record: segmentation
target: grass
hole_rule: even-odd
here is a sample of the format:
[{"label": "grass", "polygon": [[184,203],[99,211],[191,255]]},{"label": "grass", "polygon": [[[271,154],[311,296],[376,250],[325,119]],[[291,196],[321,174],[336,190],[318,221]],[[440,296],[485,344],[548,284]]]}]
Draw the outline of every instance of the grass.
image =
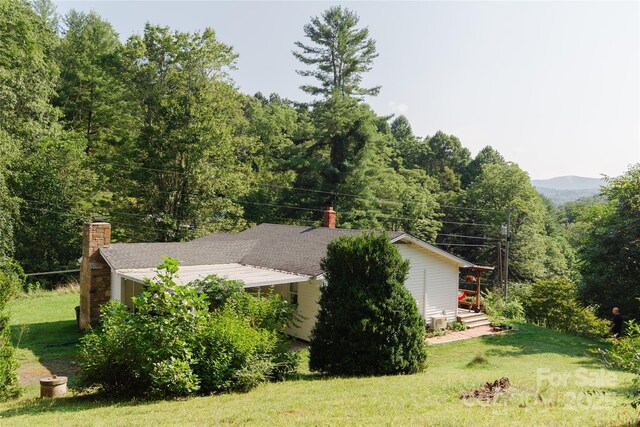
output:
[{"label": "grass", "polygon": [[[632,375],[621,372],[603,370],[597,359],[590,356],[589,350],[597,347],[599,343],[526,324],[518,324],[512,333],[431,346],[428,370],[418,375],[363,378],[327,378],[309,373],[303,365],[297,378],[286,382],[265,384],[248,393],[200,397],[183,400],[151,402],[108,401],[91,396],[74,396],[53,400],[37,399],[37,388],[31,387],[21,399],[0,405],[0,425],[40,424],[45,425],[173,425],[177,424],[330,425],[495,425],[633,425],[638,413],[631,409],[626,393]],[[47,343],[62,342],[77,339],[73,309],[78,300],[78,294],[50,294],[20,299],[12,303],[13,322],[17,325],[29,325],[29,333],[22,337],[19,350],[21,363],[46,362],[73,355],[74,346],[47,347]],[[462,402],[459,395],[504,376],[508,377],[513,385],[504,399],[491,403]],[[476,365],[472,370],[466,366],[480,352],[491,361],[490,365]],[[543,376],[555,382],[546,381],[537,389],[537,379]]]},{"label": "grass", "polygon": [[486,357],[482,352],[478,352],[471,361],[466,364],[467,368],[486,367],[491,364],[490,363],[488,359]]},{"label": "grass", "polygon": [[[47,372],[66,374],[73,369],[72,359],[76,351],[76,344],[81,335],[77,327],[75,317],[75,308],[79,303],[79,294],[77,288],[65,288],[55,292],[48,292],[38,291],[31,294],[23,294],[9,305],[9,311],[11,315],[11,329],[13,341],[17,344],[17,357],[21,366],[19,373],[22,381],[45,376]],[[27,390],[27,395],[38,392],[38,385],[28,385]]]}]

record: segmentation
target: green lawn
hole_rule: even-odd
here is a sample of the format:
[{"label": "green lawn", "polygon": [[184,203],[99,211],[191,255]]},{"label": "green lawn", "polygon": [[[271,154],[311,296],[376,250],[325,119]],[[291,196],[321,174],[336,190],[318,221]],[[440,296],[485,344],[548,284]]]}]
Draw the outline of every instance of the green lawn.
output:
[{"label": "green lawn", "polygon": [[[519,325],[519,331],[508,334],[431,346],[428,370],[418,375],[369,378],[325,378],[311,374],[303,367],[298,378],[287,382],[266,384],[248,393],[201,397],[184,400],[152,402],[117,402],[100,400],[92,396],[72,396],[56,400],[37,399],[37,386],[30,386],[21,399],[0,405],[0,425],[126,425],[165,424],[355,425],[505,425],[632,425],[637,417],[624,395],[631,379],[630,374],[603,370],[598,361],[590,356],[588,350],[597,346],[595,342],[528,325]],[[73,308],[78,303],[78,294],[51,294],[12,302],[14,325],[28,325],[29,329],[21,338],[19,352],[21,364],[38,363],[45,364],[67,358],[75,351],[73,346],[47,346],[76,340],[79,336],[76,330]],[[506,375],[514,385],[506,398],[491,404],[462,402],[458,395]],[[484,353],[491,365],[470,368],[465,365],[479,352]],[[536,377],[552,378],[555,384],[544,381],[536,391]]]}]

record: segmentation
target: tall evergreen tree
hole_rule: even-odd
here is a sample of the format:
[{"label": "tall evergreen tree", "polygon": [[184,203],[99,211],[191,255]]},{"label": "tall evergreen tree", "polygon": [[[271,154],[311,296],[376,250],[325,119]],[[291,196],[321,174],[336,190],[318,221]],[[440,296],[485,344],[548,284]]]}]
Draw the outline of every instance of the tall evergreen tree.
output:
[{"label": "tall evergreen tree", "polygon": [[[62,110],[65,127],[74,131],[85,138],[87,154],[91,154],[93,149],[108,150],[104,143],[118,144],[131,126],[131,119],[127,114],[131,109],[126,104],[125,88],[122,83],[116,67],[113,63],[120,47],[119,37],[110,24],[103,20],[94,12],[85,13],[72,10],[65,17],[64,22],[65,26],[64,35],[56,55],[61,68],[61,74],[54,103]],[[107,157],[107,153],[97,152],[98,156]]]},{"label": "tall evergreen tree", "polygon": [[301,87],[303,91],[312,95],[321,95],[326,98],[336,94],[343,96],[352,96],[375,95],[379,93],[380,87],[365,88],[361,86],[363,74],[371,69],[372,62],[377,56],[375,42],[369,35],[368,28],[358,28],[359,18],[355,12],[340,6],[333,6],[327,10],[319,17],[312,18],[310,23],[304,25],[304,33],[312,44],[306,44],[299,41],[294,44],[301,50],[292,52],[301,63],[314,67],[306,70],[298,70],[299,74],[306,77],[315,77],[319,82],[319,86],[311,85],[305,85]]},{"label": "tall evergreen tree", "polygon": [[52,0],[32,0],[32,5],[34,10],[39,17],[56,33],[59,29],[59,16],[55,5]]}]

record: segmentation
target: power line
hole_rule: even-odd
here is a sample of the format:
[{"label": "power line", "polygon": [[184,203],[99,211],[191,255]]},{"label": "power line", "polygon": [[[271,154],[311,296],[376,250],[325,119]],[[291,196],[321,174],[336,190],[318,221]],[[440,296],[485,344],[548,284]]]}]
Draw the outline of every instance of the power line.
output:
[{"label": "power line", "polygon": [[76,273],[80,272],[80,269],[71,269],[69,270],[48,271],[44,272],[26,273],[25,272],[25,276],[31,276],[31,277],[35,276],[50,275],[59,274]]},{"label": "power line", "polygon": [[[140,229],[157,232],[164,233],[170,230],[149,226],[142,227],[137,224],[133,224],[111,221],[112,224],[130,228],[128,232],[134,232]],[[90,216],[85,216],[75,215],[67,211],[42,208],[30,206],[22,206],[28,209],[53,212],[62,214],[82,219],[83,220],[90,220]],[[474,239],[495,240],[482,236],[473,236],[442,233],[438,233],[437,236],[467,238]],[[309,220],[278,217],[277,219],[295,222],[305,222],[313,224],[317,224],[320,220]],[[302,209],[312,211],[317,211],[324,212],[323,210],[280,205],[266,204],[272,206],[286,207],[294,209]],[[64,208],[49,202],[34,200],[28,200],[29,202],[44,203],[64,210]],[[385,216],[382,217],[394,219],[417,220],[414,218],[401,218]],[[131,215],[143,218],[149,218],[148,216],[144,215]],[[105,217],[110,217],[111,215],[103,215]],[[374,214],[370,216],[376,217]]]},{"label": "power line", "polygon": [[[68,216],[74,218],[81,220],[85,222],[90,222],[93,218],[89,215],[84,215],[74,214],[70,212],[65,211],[46,208],[22,205],[21,207],[25,209],[32,210],[55,213]],[[125,227],[131,227],[135,229],[130,231],[137,231],[137,229],[152,231],[166,232],[168,230],[152,227],[146,226],[142,226],[135,224],[131,224],[119,222],[112,221],[108,221],[113,225],[117,225]],[[108,219],[109,215],[98,215]]]},{"label": "power line", "polygon": [[455,246],[474,247],[488,247],[492,248],[495,247],[491,245],[473,244],[469,244],[449,243],[445,243],[441,242],[439,243],[435,243],[435,245],[442,246]]},{"label": "power line", "polygon": [[[89,215],[74,214],[63,209],[63,207],[48,202],[38,201],[60,209],[55,209],[25,205],[23,203],[22,207],[26,209],[40,211],[56,213],[85,221],[91,221],[92,217]],[[151,226],[126,223],[118,221],[113,221],[108,218],[112,215],[102,214],[98,216],[108,219],[111,224],[121,226],[131,233],[140,230],[165,233],[171,231],[167,229],[164,229]],[[279,217],[275,218],[276,219],[297,222],[306,222],[316,224],[320,221],[318,220],[310,220]],[[155,243],[155,240],[141,240],[137,243]],[[137,215],[143,218],[147,216]]]},{"label": "power line", "polygon": [[[319,190],[299,187],[289,187],[280,185],[261,183],[255,183],[251,185],[260,187],[281,188],[279,189],[294,190],[322,194],[349,197],[365,200],[371,200],[367,198],[359,195],[334,191]],[[463,206],[457,206],[437,203],[439,206],[444,208],[477,211],[496,213],[505,213],[505,211],[501,210],[482,208],[478,208]],[[135,166],[135,168],[157,172],[171,173],[187,177],[188,173],[164,169],[143,167],[144,166]],[[109,163],[115,165],[126,166],[132,171],[131,165],[110,161],[102,161],[99,163]],[[379,198],[378,197],[373,200],[391,203],[402,203],[401,201]],[[430,203],[424,202],[418,202],[415,204],[426,205],[431,205]],[[175,192],[163,192],[168,194],[172,194]],[[162,193],[162,191],[156,191]]]},{"label": "power line", "polygon": [[441,236],[452,237],[456,237],[474,239],[482,239],[487,240],[498,241],[499,239],[492,238],[484,236],[472,236],[464,235],[452,234],[440,233],[437,235]]}]

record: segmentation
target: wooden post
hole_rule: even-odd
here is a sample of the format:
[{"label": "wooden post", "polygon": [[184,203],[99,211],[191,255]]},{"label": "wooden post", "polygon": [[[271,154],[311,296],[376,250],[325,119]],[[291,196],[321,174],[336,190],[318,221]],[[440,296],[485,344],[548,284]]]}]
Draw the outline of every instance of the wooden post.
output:
[{"label": "wooden post", "polygon": [[480,310],[480,271],[476,271],[476,284],[477,282],[476,289],[476,305]]}]

